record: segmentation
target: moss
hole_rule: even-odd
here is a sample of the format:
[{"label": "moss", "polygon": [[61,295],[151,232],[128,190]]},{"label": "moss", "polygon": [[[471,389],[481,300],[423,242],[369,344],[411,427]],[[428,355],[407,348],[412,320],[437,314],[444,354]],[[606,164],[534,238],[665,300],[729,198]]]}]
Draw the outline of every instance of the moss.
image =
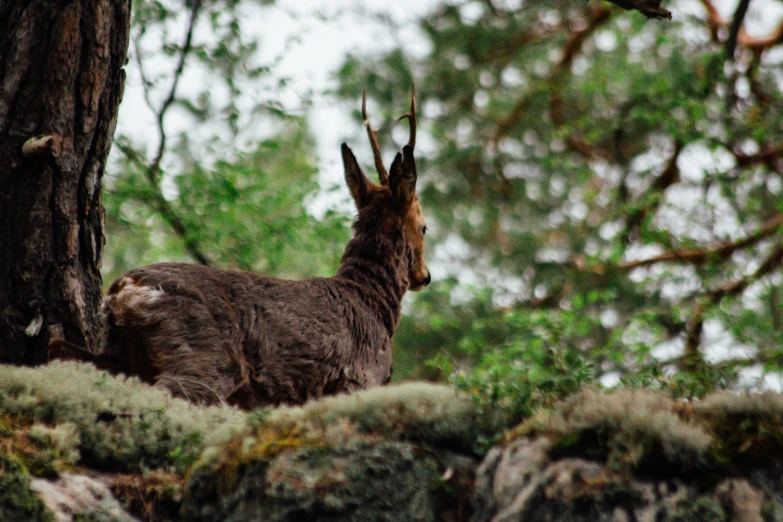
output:
[{"label": "moss", "polygon": [[349,395],[342,395],[311,402],[299,407],[283,407],[273,410],[263,410],[251,415],[247,428],[238,432],[231,441],[204,453],[197,467],[204,466],[215,469],[221,491],[231,491],[241,468],[250,462],[270,460],[282,453],[302,448],[322,449],[339,447],[353,441],[378,442],[385,440],[405,440],[444,447],[471,448],[476,432],[481,429],[473,404],[467,399],[448,387],[422,383],[410,383],[401,385],[372,389]]},{"label": "moss", "polygon": [[293,429],[300,429],[302,438],[323,440],[325,444],[339,444],[347,438],[358,435],[376,435],[386,439],[407,440],[441,445],[468,450],[472,449],[477,435],[483,428],[473,403],[466,397],[450,387],[423,383],[407,383],[401,385],[375,388],[350,395],[340,395],[312,402],[297,408],[281,408],[269,412],[262,425],[265,429],[274,429],[280,432],[289,432]]},{"label": "moss", "polygon": [[313,447],[323,447],[322,442],[311,437],[304,438],[301,427],[295,426],[288,426],[283,428],[276,426],[264,426],[257,429],[252,445],[247,452],[247,459],[262,459],[267,460],[274,457],[283,452],[299,448],[305,445]]},{"label": "moss", "polygon": [[435,520],[438,496],[444,494],[441,476],[432,453],[418,451],[416,446],[405,442],[385,441],[371,444],[351,443],[326,450],[307,447],[279,454],[269,461],[258,461],[247,463],[233,490],[223,497],[217,494],[214,477],[203,468],[191,480],[183,513],[184,519],[210,521],[245,521],[261,519],[269,521],[301,520],[390,521],[412,521]]},{"label": "moss", "polygon": [[771,392],[752,394],[720,393],[696,402],[677,401],[657,393],[640,390],[625,390],[610,392],[587,389],[550,408],[543,410],[506,434],[506,442],[522,437],[547,436],[551,442],[550,457],[578,456],[605,462],[615,471],[630,471],[647,475],[665,475],[673,464],[682,469],[681,475],[698,474],[708,480],[717,479],[729,471],[735,472],[768,466],[773,462],[783,463],[783,395]]},{"label": "moss", "polygon": [[747,394],[743,395],[723,393],[712,396],[699,403],[693,405],[693,415],[713,436],[714,442],[711,448],[711,457],[718,468],[745,469],[767,464],[772,460],[783,461],[783,396],[776,393],[766,392],[759,394]]},{"label": "moss", "polygon": [[8,437],[12,435],[14,431],[13,426],[13,422],[10,416],[2,414],[0,414],[0,437]]},{"label": "moss", "polygon": [[156,471],[137,475],[120,474],[114,478],[111,487],[112,492],[129,513],[147,522],[154,522],[178,519],[184,492],[184,480],[178,475]]},{"label": "moss", "polygon": [[0,410],[7,416],[50,427],[49,437],[53,446],[61,452],[72,451],[82,463],[98,469],[125,472],[135,472],[162,466],[172,467],[183,471],[196,460],[205,444],[226,439],[244,424],[244,414],[232,408],[200,407],[172,397],[169,393],[151,387],[137,380],[114,377],[89,365],[72,362],[53,362],[46,366],[35,368],[22,368],[3,366],[0,372]]},{"label": "moss", "polygon": [[687,499],[680,502],[675,513],[671,516],[667,522],[726,522],[728,518],[723,508],[712,498],[708,496],[701,496],[694,499]]},{"label": "moss", "polygon": [[778,516],[778,512],[779,508],[774,501],[769,498],[765,498],[762,504],[761,509],[761,515],[764,522],[772,522],[776,520],[779,520]]},{"label": "moss", "polygon": [[556,405],[552,409],[540,412],[508,434],[508,439],[524,436],[547,435],[552,441],[551,455],[556,458],[568,455],[578,455],[606,462],[614,469],[628,469],[653,473],[665,472],[670,464],[691,467],[704,462],[712,441],[710,435],[701,426],[693,424],[683,418],[681,405],[662,395],[644,391],[621,391],[610,393],[587,389]]},{"label": "moss", "polygon": [[[206,451],[188,479],[188,494],[197,497],[202,505],[225,506],[212,518],[219,521],[232,501],[247,484],[248,476],[256,476],[256,483],[264,480],[267,471],[273,475],[277,463],[296,457],[294,466],[306,471],[305,461],[316,468],[333,470],[344,461],[354,462],[353,453],[370,454],[373,448],[391,448],[393,454],[399,455],[400,448],[406,448],[414,467],[413,460],[420,460],[428,466],[435,466],[436,452],[426,448],[433,448],[440,452],[451,447],[471,454],[476,433],[483,429],[473,404],[464,396],[447,387],[421,383],[410,383],[402,385],[380,388],[315,401],[300,407],[286,407],[252,413],[247,428],[239,432],[229,441]],[[346,480],[358,488],[373,484],[372,488],[386,488],[388,483],[378,478],[385,472],[372,468],[361,479],[358,475]],[[437,479],[432,487],[427,486],[428,502],[435,498],[454,496],[434,472]],[[330,490],[329,484],[316,481],[315,487]],[[272,504],[280,501],[266,489]],[[338,497],[351,496],[349,491],[339,490]],[[303,470],[302,481],[309,483],[310,479]],[[440,488],[436,494],[432,488]]]},{"label": "moss", "polygon": [[0,453],[0,520],[36,522],[53,522],[54,518],[47,510],[29,486],[30,476],[21,460],[11,455]]},{"label": "moss", "polygon": [[4,454],[20,461],[31,476],[46,478],[57,478],[61,472],[72,469],[75,458],[68,444],[60,445],[60,439],[54,440],[47,436],[51,433],[61,434],[67,430],[67,425],[60,430],[38,425],[31,426],[22,419],[14,419],[6,416],[3,422],[4,428],[0,437],[0,441]]},{"label": "moss", "polygon": [[283,407],[273,410],[264,410],[252,416],[247,430],[236,435],[249,441],[246,454],[251,458],[270,458],[283,451],[303,446],[312,447],[337,447],[351,440],[360,439],[367,441],[402,440],[472,451],[477,433],[484,429],[473,405],[467,398],[450,387],[423,383],[407,383],[400,385],[376,388],[349,395],[339,395],[311,402],[299,407]]}]

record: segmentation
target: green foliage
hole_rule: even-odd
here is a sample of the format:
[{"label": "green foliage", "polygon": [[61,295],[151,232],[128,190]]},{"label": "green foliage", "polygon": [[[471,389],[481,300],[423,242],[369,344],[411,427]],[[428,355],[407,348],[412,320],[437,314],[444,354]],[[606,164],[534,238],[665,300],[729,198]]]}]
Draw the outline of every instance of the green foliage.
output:
[{"label": "green foliage", "polygon": [[661,391],[666,393],[673,397],[688,398],[701,398],[711,393],[724,390],[731,389],[738,380],[738,369],[731,366],[705,365],[697,371],[673,373],[665,373],[659,364],[650,364],[633,374],[622,377],[620,387],[630,389],[637,389],[642,388]]},{"label": "green foliage", "polygon": [[[272,276],[299,277],[326,275],[334,271],[349,233],[343,217],[330,212],[318,220],[306,210],[318,187],[312,140],[306,129],[306,119],[289,115],[279,100],[287,79],[272,73],[279,58],[263,59],[247,20],[263,18],[272,1],[242,2],[235,0],[212,0],[179,6],[144,0],[135,3],[131,35],[131,78],[139,78],[147,108],[157,128],[142,135],[125,134],[120,113],[120,132],[115,140],[116,157],[106,178],[107,245],[104,260],[104,280],[108,284],[130,268],[159,261],[195,261],[225,267],[260,271]],[[310,101],[305,95],[300,101],[305,111]],[[127,119],[142,119],[136,113]]]},{"label": "green foliage", "polygon": [[[594,313],[595,305],[609,299],[594,291],[589,302],[578,301],[570,310],[543,310],[493,307],[492,292],[477,292],[463,303],[453,304],[449,316],[439,314],[437,308],[441,302],[449,300],[449,286],[440,284],[417,299],[410,313],[403,320],[397,342],[403,345],[407,340],[421,351],[426,346],[427,352],[420,355],[431,359],[427,367],[437,375],[445,376],[459,389],[470,392],[482,410],[502,412],[513,422],[518,422],[539,408],[571,394],[584,385],[595,381],[596,370],[584,351],[591,348],[591,333],[602,326]],[[609,337],[601,348],[603,357],[619,357]]]},{"label": "green foliage", "polygon": [[184,224],[187,236],[182,239],[173,234],[165,219],[156,209],[157,194],[150,187],[142,171],[129,162],[121,175],[114,179],[106,198],[107,226],[110,230],[104,271],[105,281],[110,282],[130,268],[164,259],[188,260],[185,238],[196,242],[211,261],[222,267],[244,269],[284,277],[324,276],[335,270],[349,234],[343,216],[328,212],[320,221],[307,213],[306,204],[317,188],[310,152],[313,144],[301,121],[291,121],[277,137],[261,142],[253,153],[241,155],[235,162],[221,161],[207,171],[191,158],[186,171],[173,178],[176,198],[168,203]]}]

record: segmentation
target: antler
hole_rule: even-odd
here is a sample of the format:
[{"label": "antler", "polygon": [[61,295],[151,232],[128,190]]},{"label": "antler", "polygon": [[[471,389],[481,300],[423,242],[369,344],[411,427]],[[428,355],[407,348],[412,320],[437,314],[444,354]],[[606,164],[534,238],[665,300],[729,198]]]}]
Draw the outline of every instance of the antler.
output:
[{"label": "antler", "polygon": [[[378,141],[378,130],[372,128],[367,115],[366,107],[367,89],[364,88],[362,100],[362,107],[361,111],[364,125],[367,131],[373,152],[374,160],[380,183],[383,184],[388,184],[388,174],[383,164],[380,148]],[[415,86],[412,82],[411,91],[411,99],[409,112],[401,116],[397,121],[407,118],[409,123],[409,138],[408,145],[413,149],[415,148],[417,119],[416,116],[416,105]]]},{"label": "antler", "polygon": [[363,93],[362,104],[362,116],[364,125],[367,131],[370,142],[372,147],[376,169],[378,173],[379,180],[381,184],[388,184],[388,174],[383,164],[381,153],[377,137],[378,129],[373,129],[367,116],[366,105],[367,90],[365,86]]},{"label": "antler", "polygon": [[407,118],[409,123],[409,140],[408,145],[413,149],[415,149],[417,119],[416,118],[416,107],[415,84],[412,82],[411,91],[411,99],[409,112],[401,116],[397,121]]}]

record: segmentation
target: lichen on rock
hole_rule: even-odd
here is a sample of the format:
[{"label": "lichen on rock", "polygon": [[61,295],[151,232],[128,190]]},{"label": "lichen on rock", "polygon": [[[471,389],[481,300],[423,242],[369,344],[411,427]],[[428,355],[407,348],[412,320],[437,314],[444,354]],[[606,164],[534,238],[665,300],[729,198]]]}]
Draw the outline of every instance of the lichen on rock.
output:
[{"label": "lichen on rock", "polygon": [[[233,408],[202,408],[172,397],[169,393],[151,387],[134,378],[114,377],[88,364],[57,361],[38,368],[4,366],[0,374],[0,411],[36,424],[50,427],[63,452],[78,451],[80,462],[101,469],[136,472],[162,466],[180,466],[184,469],[198,457],[204,443],[227,438],[244,423],[244,415]],[[64,430],[75,431],[67,437]]]},{"label": "lichen on rock", "polygon": [[[89,365],[59,361],[37,369],[6,367],[0,373],[0,414],[11,420],[1,431],[19,457],[19,478],[12,489],[32,502],[27,510],[39,509],[41,520],[49,520],[61,499],[68,498],[69,507],[84,519],[124,520],[115,507],[121,505],[132,516],[142,520],[250,520],[248,513],[264,513],[265,519],[285,520],[303,513],[315,520],[327,513],[345,520],[431,520],[448,515],[455,520],[467,520],[474,471],[480,458],[474,449],[477,436],[484,429],[471,401],[449,387],[420,383],[392,386],[310,402],[303,406],[261,410],[248,414],[229,408],[208,408],[191,405],[133,379],[113,377]],[[91,510],[75,499],[89,498],[92,493],[101,497]],[[24,463],[43,462],[36,477],[30,476]],[[111,495],[96,486],[84,477],[99,477]],[[70,491],[73,484],[91,486]],[[39,499],[48,499],[49,510]]]},{"label": "lichen on rock", "polygon": [[[446,386],[413,382],[312,401],[300,407],[283,407],[246,413],[230,408],[208,408],[191,405],[136,380],[113,377],[82,363],[55,363],[37,369],[3,367],[0,376],[0,520],[188,521],[313,520],[583,521],[718,520],[729,522],[783,520],[783,396],[776,394],[718,394],[699,401],[676,400],[650,391],[585,389],[539,412],[501,437],[497,422],[503,412],[491,418],[467,397]],[[503,441],[484,455],[484,440]]]},{"label": "lichen on rock", "polygon": [[447,387],[421,383],[413,383],[374,389],[315,401],[300,407],[284,407],[254,414],[245,431],[239,433],[228,443],[206,452],[191,475],[183,511],[188,520],[256,520],[262,513],[265,520],[435,520],[439,514],[454,511],[468,502],[473,471],[479,459],[471,449],[481,428],[473,405],[467,398]]},{"label": "lichen on rock", "polygon": [[384,441],[372,444],[345,445],[327,450],[309,447],[283,453],[267,461],[253,461],[244,465],[241,475],[229,492],[215,492],[213,475],[198,472],[190,481],[188,501],[184,504],[183,515],[186,520],[211,521],[233,521],[340,520],[361,522],[369,520],[410,521],[434,520],[442,497],[446,497],[436,459],[409,443]]},{"label": "lichen on rock", "polygon": [[676,400],[657,393],[639,390],[601,391],[587,389],[537,414],[506,435],[506,444],[491,449],[477,473],[474,503],[476,521],[545,520],[579,521],[605,520],[748,521],[776,520],[783,512],[783,488],[779,478],[783,463],[783,397],[774,393],[750,394],[722,393],[697,401]]}]

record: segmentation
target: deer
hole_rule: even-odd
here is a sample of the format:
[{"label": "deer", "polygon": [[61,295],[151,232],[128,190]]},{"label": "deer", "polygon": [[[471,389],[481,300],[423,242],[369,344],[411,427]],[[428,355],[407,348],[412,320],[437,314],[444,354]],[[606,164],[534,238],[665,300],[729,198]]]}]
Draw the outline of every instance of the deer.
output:
[{"label": "deer", "polygon": [[431,283],[431,275],[423,259],[426,227],[416,190],[417,172],[414,157],[417,124],[415,87],[411,87],[409,112],[400,117],[409,121],[409,141],[395,156],[388,172],[383,164],[377,130],[372,128],[367,113],[365,88],[362,98],[361,114],[372,150],[379,183],[369,180],[345,142],[341,146],[345,180],[357,210],[350,238],[335,276],[289,281],[245,271],[221,269],[193,263],[164,262],[133,269],[112,283],[102,303],[104,326],[102,353],[93,353],[62,340],[53,340],[49,349],[50,359],[81,359],[115,374],[122,373],[169,391],[173,396],[204,405],[226,404],[248,409],[269,405],[301,404],[310,399],[389,384],[393,373],[392,340],[400,319],[402,298],[408,290],[418,291]]}]

